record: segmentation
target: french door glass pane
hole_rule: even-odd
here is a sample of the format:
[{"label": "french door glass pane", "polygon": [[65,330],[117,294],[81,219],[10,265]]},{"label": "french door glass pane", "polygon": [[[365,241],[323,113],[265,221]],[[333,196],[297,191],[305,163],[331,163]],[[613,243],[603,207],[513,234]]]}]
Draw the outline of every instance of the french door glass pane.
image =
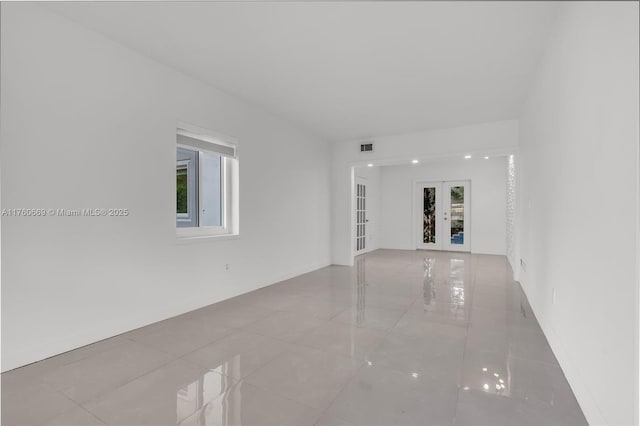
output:
[{"label": "french door glass pane", "polygon": [[356,251],[359,251],[365,249],[366,243],[366,231],[365,227],[366,217],[366,186],[361,184],[356,184]]},{"label": "french door glass pane", "polygon": [[464,244],[464,186],[452,186],[451,189],[450,222],[451,230],[451,244],[462,245]]},{"label": "french door glass pane", "polygon": [[436,188],[432,187],[426,187],[423,191],[423,243],[436,243]]}]

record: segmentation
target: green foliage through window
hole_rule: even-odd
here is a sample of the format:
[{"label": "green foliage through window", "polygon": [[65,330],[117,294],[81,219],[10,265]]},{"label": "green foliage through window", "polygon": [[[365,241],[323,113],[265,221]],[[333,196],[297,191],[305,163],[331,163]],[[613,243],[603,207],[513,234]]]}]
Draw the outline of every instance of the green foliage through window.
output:
[{"label": "green foliage through window", "polygon": [[436,188],[431,188],[427,187],[423,189],[423,243],[436,243],[436,218],[435,214],[436,210],[435,200],[436,194]]},{"label": "green foliage through window", "polygon": [[177,213],[188,213],[188,184],[187,167],[181,167],[177,169],[177,179],[176,183],[177,197]]},{"label": "green foliage through window", "polygon": [[451,187],[451,202],[460,204],[464,202],[464,186],[454,186],[456,187]]}]

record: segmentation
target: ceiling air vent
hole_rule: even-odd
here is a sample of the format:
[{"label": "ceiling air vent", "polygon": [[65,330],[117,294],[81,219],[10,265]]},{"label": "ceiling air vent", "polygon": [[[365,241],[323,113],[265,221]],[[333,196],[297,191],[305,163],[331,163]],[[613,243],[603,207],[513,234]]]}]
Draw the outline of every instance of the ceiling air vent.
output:
[{"label": "ceiling air vent", "polygon": [[360,146],[360,152],[373,152],[373,143],[362,143]]}]

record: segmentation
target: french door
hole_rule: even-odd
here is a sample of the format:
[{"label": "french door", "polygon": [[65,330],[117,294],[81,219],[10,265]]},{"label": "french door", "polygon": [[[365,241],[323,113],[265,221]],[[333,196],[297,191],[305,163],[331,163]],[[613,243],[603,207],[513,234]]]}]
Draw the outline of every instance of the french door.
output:
[{"label": "french door", "polygon": [[367,250],[367,223],[368,221],[366,211],[366,181],[356,177],[355,192],[355,211],[356,215],[355,220],[355,253],[361,253]]},{"label": "french door", "polygon": [[418,226],[417,233],[418,238],[416,247],[424,249],[462,251],[470,251],[470,181],[446,181],[444,182],[423,182],[417,184],[416,203],[418,208],[416,213]]}]

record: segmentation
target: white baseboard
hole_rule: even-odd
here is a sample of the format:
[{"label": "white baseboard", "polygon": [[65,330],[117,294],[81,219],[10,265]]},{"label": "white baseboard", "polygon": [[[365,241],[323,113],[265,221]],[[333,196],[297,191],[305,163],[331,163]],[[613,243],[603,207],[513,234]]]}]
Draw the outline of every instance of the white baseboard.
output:
[{"label": "white baseboard", "polygon": [[272,285],[279,282],[287,280],[291,278],[323,268],[331,265],[331,260],[328,258],[319,262],[315,262],[307,265],[297,267],[290,270],[285,273],[280,274],[264,283],[264,284],[257,287],[252,291]]},{"label": "white baseboard", "polygon": [[519,275],[520,270],[520,266],[516,260],[512,259],[508,256],[507,255],[507,259],[511,268],[512,268],[513,276],[513,280],[515,281],[519,281],[520,279],[520,273]]},{"label": "white baseboard", "polygon": [[581,373],[575,366],[578,365],[571,353],[566,347],[551,325],[537,314],[538,310],[535,300],[532,300],[527,291],[526,286],[522,285],[531,307],[542,329],[561,368],[564,373],[571,388],[583,412],[587,421],[591,425],[608,425]]},{"label": "white baseboard", "polygon": [[484,250],[471,250],[471,253],[474,254],[491,255],[502,256],[506,256],[506,254],[504,251]]}]

